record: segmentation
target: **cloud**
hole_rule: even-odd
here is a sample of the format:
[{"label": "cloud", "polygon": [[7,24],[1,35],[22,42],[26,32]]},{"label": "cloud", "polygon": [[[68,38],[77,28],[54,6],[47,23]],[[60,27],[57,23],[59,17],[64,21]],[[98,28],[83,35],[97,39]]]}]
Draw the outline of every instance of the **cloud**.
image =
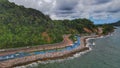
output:
[{"label": "cloud", "polygon": [[112,1],[113,0],[95,0],[94,4],[104,4]]},{"label": "cloud", "polygon": [[57,9],[62,10],[73,10],[78,3],[77,1],[79,0],[60,0],[56,1],[57,6],[56,4],[56,7]]},{"label": "cloud", "polygon": [[86,18],[90,19],[92,17],[94,19],[107,19],[109,18],[112,19],[110,18],[115,19],[120,19],[120,8],[119,3],[120,5],[120,0],[10,0],[8,1],[14,2],[19,5],[25,5],[23,6],[28,7],[36,9],[41,11],[45,14],[49,14],[52,19],[69,19],[82,18]]}]

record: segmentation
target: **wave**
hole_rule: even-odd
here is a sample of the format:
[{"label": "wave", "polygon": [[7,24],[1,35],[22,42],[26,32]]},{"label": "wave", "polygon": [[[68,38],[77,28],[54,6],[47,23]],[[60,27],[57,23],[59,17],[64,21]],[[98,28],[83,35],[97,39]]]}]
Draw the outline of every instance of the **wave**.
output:
[{"label": "wave", "polygon": [[83,52],[80,52],[75,54],[71,57],[69,57],[65,59],[60,59],[54,60],[42,61],[38,61],[24,66],[13,67],[16,68],[23,68],[36,67],[40,64],[44,64],[53,63],[57,62],[58,63],[65,61],[75,59],[73,58],[77,58],[91,51],[92,49],[91,47],[90,49]]},{"label": "wave", "polygon": [[92,49],[91,45],[94,45],[88,41],[92,39],[103,38],[104,38],[104,36],[100,36],[102,37],[92,38],[90,38],[86,39],[86,44],[87,42],[86,47],[89,47],[89,50],[88,50],[74,54],[72,57],[70,57],[63,59],[52,60],[42,61],[38,61],[24,66],[14,67],[15,68],[27,68],[36,67],[40,64],[44,64],[53,63],[57,62],[58,63],[65,61],[75,59],[73,58],[77,58],[91,51],[92,51]]}]

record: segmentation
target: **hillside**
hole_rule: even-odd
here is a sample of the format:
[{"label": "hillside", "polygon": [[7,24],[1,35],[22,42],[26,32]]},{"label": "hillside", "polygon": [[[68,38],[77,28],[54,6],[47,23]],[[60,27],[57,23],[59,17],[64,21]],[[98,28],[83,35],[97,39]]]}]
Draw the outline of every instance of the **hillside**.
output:
[{"label": "hillside", "polygon": [[82,34],[86,33],[89,34],[94,32],[95,34],[97,29],[96,26],[91,21],[86,19],[82,19],[68,20],[52,20],[48,17],[50,16],[45,15],[39,11],[34,9],[28,8],[26,8],[22,6],[18,6],[13,3],[11,3],[7,0],[0,0],[0,49],[3,48],[12,48],[17,47],[32,46],[44,44],[48,44],[55,43],[62,41],[62,36],[65,34]]},{"label": "hillside", "polygon": [[120,26],[120,21],[119,21],[115,23],[110,24],[116,26]]}]

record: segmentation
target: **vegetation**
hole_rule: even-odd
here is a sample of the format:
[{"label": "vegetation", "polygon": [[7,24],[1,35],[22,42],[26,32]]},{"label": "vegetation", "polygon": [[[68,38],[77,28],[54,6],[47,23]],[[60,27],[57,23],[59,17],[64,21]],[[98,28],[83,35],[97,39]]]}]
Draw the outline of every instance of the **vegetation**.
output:
[{"label": "vegetation", "polygon": [[11,3],[6,0],[0,0],[0,49],[3,48],[13,48],[17,47],[32,46],[44,44],[56,43],[62,41],[62,36],[65,34],[82,34],[89,33],[87,34],[93,33],[97,33],[97,27],[91,21],[86,19],[82,19],[68,20],[51,20],[48,15],[45,15],[39,11],[34,9],[29,8],[25,8],[22,6],[18,6],[13,3]]},{"label": "vegetation", "polygon": [[114,31],[114,27],[111,25],[105,25],[101,26],[103,27],[103,34],[107,34],[113,32]]},{"label": "vegetation", "polygon": [[116,26],[120,26],[120,21],[113,23],[111,23],[111,25]]},{"label": "vegetation", "polygon": [[103,25],[98,25],[96,26],[102,28],[102,32],[103,30],[102,34],[105,35],[106,35],[114,31],[114,29],[115,29],[113,25],[109,24],[101,24]]}]

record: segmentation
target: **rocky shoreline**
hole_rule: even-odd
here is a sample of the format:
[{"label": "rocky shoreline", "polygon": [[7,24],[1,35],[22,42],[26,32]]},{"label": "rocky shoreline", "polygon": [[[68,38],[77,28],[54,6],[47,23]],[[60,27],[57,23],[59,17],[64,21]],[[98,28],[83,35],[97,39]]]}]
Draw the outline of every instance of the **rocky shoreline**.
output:
[{"label": "rocky shoreline", "polygon": [[[33,62],[40,61],[53,60],[57,59],[61,59],[66,58],[72,56],[77,53],[79,52],[83,52],[84,51],[89,50],[89,47],[86,47],[86,43],[87,45],[86,40],[86,39],[91,38],[95,38],[100,36],[97,35],[95,36],[89,36],[81,37],[81,41],[80,39],[81,45],[75,49],[71,51],[56,52],[52,53],[47,53],[43,55],[38,55],[28,56],[21,58],[14,59],[1,62],[0,63],[0,68],[12,68],[18,66],[29,64]],[[66,39],[67,40],[69,40],[69,42],[72,42],[68,39],[68,35]],[[66,43],[70,45],[71,43]]]},{"label": "rocky shoreline", "polygon": [[74,43],[69,39],[70,35],[64,35],[63,37],[63,41],[59,43],[51,44],[42,45],[30,47],[17,48],[13,49],[5,49],[1,51],[0,52],[0,56],[1,56],[9,54],[13,54],[17,52],[27,52],[38,51],[42,50],[40,51],[44,50],[48,50],[53,49],[63,48],[68,46],[72,46],[70,44]]}]

